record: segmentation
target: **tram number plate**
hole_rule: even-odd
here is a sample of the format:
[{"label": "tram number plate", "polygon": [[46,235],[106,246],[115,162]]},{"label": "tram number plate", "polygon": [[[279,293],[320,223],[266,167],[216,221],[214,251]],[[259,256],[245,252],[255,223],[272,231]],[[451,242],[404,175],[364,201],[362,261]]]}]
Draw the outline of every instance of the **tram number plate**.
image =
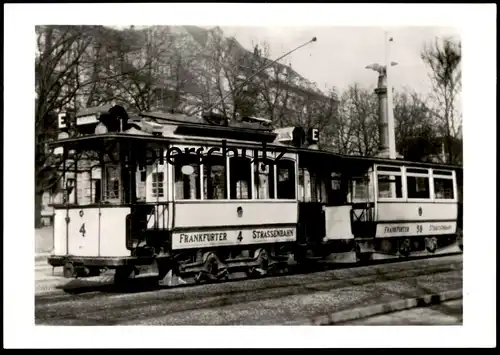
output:
[{"label": "tram number plate", "polygon": [[421,225],[417,225],[417,233],[422,233],[423,231],[423,226]]},{"label": "tram number plate", "polygon": [[82,237],[85,237],[86,230],[85,228],[85,224],[84,222],[81,226],[79,231],[82,235]]}]

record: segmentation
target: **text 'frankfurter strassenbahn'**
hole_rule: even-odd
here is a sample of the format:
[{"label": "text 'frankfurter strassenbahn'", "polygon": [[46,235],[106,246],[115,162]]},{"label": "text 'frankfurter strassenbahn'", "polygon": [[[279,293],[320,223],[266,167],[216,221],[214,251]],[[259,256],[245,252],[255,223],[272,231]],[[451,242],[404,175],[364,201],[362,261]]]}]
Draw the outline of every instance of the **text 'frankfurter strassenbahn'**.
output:
[{"label": "text 'frankfurter strassenbahn'", "polygon": [[186,234],[180,234],[179,241],[180,245],[182,243],[186,244],[187,243],[211,242],[226,241],[227,239],[227,233],[223,232],[219,233],[208,233]]},{"label": "text 'frankfurter strassenbahn'", "polygon": [[206,242],[226,242],[231,241],[234,239],[240,241],[240,242],[245,239],[244,234],[249,238],[256,240],[269,239],[287,237],[294,237],[294,229],[289,229],[256,230],[237,231],[229,232],[215,232],[193,233],[181,233],[179,236],[179,244],[203,243]]},{"label": "text 'frankfurter strassenbahn'", "polygon": [[283,237],[289,237],[293,236],[294,230],[292,229],[274,229],[276,230],[254,231],[253,232],[253,238],[256,239],[265,239]]}]

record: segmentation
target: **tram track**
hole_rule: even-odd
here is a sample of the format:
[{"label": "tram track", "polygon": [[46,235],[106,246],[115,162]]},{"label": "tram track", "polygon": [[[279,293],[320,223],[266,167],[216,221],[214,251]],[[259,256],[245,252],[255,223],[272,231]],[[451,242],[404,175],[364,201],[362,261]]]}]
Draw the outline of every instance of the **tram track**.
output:
[{"label": "tram track", "polygon": [[419,283],[416,280],[432,277],[444,280],[453,278],[455,285],[461,277],[462,265],[461,260],[434,260],[431,264],[417,268],[411,263],[386,264],[373,268],[366,267],[332,270],[318,273],[290,275],[282,278],[266,278],[193,287],[183,287],[127,293],[102,293],[86,294],[75,296],[67,295],[35,297],[35,315],[38,323],[91,324],[91,319],[98,320],[96,324],[118,324],[135,319],[139,319],[147,314],[168,315],[181,312],[196,312],[202,309],[209,310],[247,304],[254,302],[275,302],[280,299],[284,300],[316,294],[328,294],[353,289],[375,289],[382,284],[399,284],[411,288]]},{"label": "tram track", "polygon": [[[83,292],[76,294],[67,293],[45,294],[35,296],[36,304],[43,304],[70,300],[72,301],[89,300],[117,296],[122,297],[145,294],[153,298],[157,297],[158,292],[166,295],[171,294],[167,300],[176,301],[189,291],[195,294],[201,293],[212,296],[237,294],[240,289],[257,291],[261,290],[278,289],[285,287],[299,287],[313,291],[321,291],[321,285],[317,282],[332,281],[342,284],[350,284],[363,283],[363,279],[376,276],[390,279],[399,275],[413,276],[424,275],[430,272],[444,272],[456,270],[462,270],[462,260],[448,262],[442,258],[427,258],[428,265],[419,265],[418,260],[394,262],[390,263],[386,262],[377,264],[352,267],[346,267],[320,271],[313,271],[284,275],[280,277],[272,276],[263,277],[258,279],[241,279],[229,280],[225,282],[200,285],[183,285],[175,287],[158,286],[154,277],[135,280],[125,289],[118,289],[112,285],[104,285],[92,288],[92,292]],[[320,281],[310,283],[316,279]],[[448,256],[449,260],[454,256]]]},{"label": "tram track", "polygon": [[[89,285],[71,285],[57,286],[55,290],[44,292],[40,295],[36,295],[36,299],[42,300],[47,299],[70,299],[86,297],[92,298],[104,294],[123,294],[147,292],[166,289],[183,289],[189,287],[197,287],[206,286],[212,284],[222,284],[227,283],[242,282],[246,280],[255,280],[252,278],[244,277],[229,279],[215,283],[193,284],[180,285],[173,287],[161,286],[157,284],[156,276],[151,274],[145,277],[143,276],[135,279],[131,279],[128,285],[118,287],[109,282],[96,283]],[[390,259],[371,261],[366,261],[354,264],[328,264],[305,267],[303,266],[289,268],[287,273],[271,274],[260,277],[259,280],[281,278],[296,275],[307,275],[325,271],[346,270],[362,270],[359,268],[375,267],[378,265],[386,265],[390,264],[399,265],[416,262],[456,256],[463,254],[461,253],[448,253],[450,254],[439,255],[408,257],[404,259]]]}]

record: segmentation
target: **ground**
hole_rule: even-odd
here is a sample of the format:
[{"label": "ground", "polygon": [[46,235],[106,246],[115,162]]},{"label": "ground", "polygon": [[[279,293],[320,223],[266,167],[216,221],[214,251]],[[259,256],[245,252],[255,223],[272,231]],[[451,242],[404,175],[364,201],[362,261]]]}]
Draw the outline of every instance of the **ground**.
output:
[{"label": "ground", "polygon": [[53,227],[43,227],[35,229],[35,253],[50,253],[53,248]]}]

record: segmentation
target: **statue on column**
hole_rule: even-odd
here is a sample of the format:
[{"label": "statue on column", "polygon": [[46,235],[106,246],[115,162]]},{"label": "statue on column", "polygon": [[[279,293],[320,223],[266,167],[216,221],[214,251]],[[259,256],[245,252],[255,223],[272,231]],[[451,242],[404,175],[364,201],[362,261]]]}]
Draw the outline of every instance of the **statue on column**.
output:
[{"label": "statue on column", "polygon": [[[378,84],[375,92],[379,99],[379,138],[380,136],[379,152],[377,155],[388,158],[390,155],[390,148],[389,144],[390,134],[395,132],[389,132],[389,114],[388,110],[392,109],[392,104],[390,108],[388,104],[387,71],[387,67],[374,62],[373,64],[367,66],[366,69],[371,69],[379,73]],[[395,152],[397,159],[402,157],[396,152]],[[390,62],[392,67],[398,63]]]}]

